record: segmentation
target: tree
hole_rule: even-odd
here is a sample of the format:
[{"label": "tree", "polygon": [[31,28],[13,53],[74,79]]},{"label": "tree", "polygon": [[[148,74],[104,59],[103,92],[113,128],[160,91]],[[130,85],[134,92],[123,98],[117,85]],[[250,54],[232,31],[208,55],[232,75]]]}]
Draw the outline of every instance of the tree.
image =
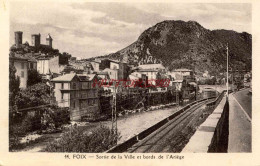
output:
[{"label": "tree", "polygon": [[28,76],[27,85],[30,86],[31,86],[38,83],[42,82],[42,78],[38,71],[34,69],[30,69],[29,71],[28,69]]},{"label": "tree", "polygon": [[31,86],[26,89],[20,90],[19,92],[16,96],[17,107],[20,109],[25,108],[38,106],[48,104],[50,103],[50,87],[47,85],[43,83],[39,83]]},{"label": "tree", "polygon": [[16,68],[10,63],[9,68],[9,101],[10,113],[15,112],[16,108],[15,96],[16,96],[19,91],[20,81],[19,76],[18,78],[15,74],[16,72]]},{"label": "tree", "polygon": [[19,91],[20,81],[19,77],[15,76],[16,70],[15,66],[10,63],[9,68],[9,92],[13,94],[15,94]]}]

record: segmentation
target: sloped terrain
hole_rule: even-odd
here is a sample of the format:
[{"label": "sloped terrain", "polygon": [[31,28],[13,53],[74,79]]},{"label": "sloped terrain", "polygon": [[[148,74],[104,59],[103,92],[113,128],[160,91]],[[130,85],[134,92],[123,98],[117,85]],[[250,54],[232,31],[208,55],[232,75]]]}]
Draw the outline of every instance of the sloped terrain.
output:
[{"label": "sloped terrain", "polygon": [[144,31],[134,43],[127,47],[115,53],[104,56],[109,58],[121,60],[123,59],[127,59],[129,64],[137,64],[140,59],[150,55],[162,61],[163,65],[169,68],[170,70],[178,68],[188,68],[193,69],[198,73],[202,73],[206,70],[212,75],[217,75],[221,72],[225,72],[226,54],[226,47],[228,42],[229,47],[230,65],[234,70],[241,69],[251,70],[252,60],[252,35],[245,32],[239,33],[229,30],[210,30],[206,29],[196,22],[192,21],[185,22],[183,21],[163,21]]}]

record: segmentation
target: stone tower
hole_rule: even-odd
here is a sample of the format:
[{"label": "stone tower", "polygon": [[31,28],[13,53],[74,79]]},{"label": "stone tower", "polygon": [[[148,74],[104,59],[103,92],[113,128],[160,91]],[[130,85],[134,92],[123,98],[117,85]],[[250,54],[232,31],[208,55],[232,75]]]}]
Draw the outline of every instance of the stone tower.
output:
[{"label": "stone tower", "polygon": [[37,47],[39,47],[41,42],[39,41],[41,41],[41,37],[40,33],[38,34],[33,34],[31,35],[32,39],[32,46]]},{"label": "stone tower", "polygon": [[49,33],[48,36],[46,38],[46,45],[47,45],[52,48],[52,42],[53,40],[51,36],[50,35]]},{"label": "stone tower", "polygon": [[15,34],[15,43],[16,47],[20,47],[20,46],[22,43],[22,38],[23,32],[19,31],[16,31]]}]

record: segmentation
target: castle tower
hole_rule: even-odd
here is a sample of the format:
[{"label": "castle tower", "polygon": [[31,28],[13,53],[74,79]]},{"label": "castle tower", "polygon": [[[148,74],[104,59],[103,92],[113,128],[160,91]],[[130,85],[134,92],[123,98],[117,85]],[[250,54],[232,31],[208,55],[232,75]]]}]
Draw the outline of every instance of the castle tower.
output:
[{"label": "castle tower", "polygon": [[37,47],[39,47],[41,42],[39,41],[41,41],[41,37],[40,33],[38,34],[33,34],[31,35],[32,39],[32,46]]},{"label": "castle tower", "polygon": [[48,36],[46,38],[46,45],[47,45],[52,48],[52,42],[53,40],[51,36],[50,35],[49,33]]},{"label": "castle tower", "polygon": [[15,34],[15,43],[16,47],[19,47],[22,43],[22,38],[23,32],[19,31],[14,32]]}]

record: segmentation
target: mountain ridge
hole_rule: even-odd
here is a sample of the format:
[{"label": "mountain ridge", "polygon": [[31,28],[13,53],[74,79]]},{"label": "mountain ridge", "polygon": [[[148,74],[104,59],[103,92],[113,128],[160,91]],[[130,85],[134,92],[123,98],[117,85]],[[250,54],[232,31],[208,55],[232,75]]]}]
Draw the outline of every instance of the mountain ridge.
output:
[{"label": "mountain ridge", "polygon": [[225,71],[226,55],[226,47],[228,42],[229,48],[230,62],[230,66],[234,70],[252,70],[252,35],[246,32],[239,33],[235,31],[222,29],[210,30],[205,28],[195,21],[187,21],[187,22],[180,20],[175,21],[173,20],[165,20],[147,29],[139,36],[137,40],[128,46],[114,53],[101,57],[104,58],[108,58],[120,60],[127,59],[129,64],[137,65],[138,60],[147,56],[152,56],[157,59],[161,60],[164,66],[171,70],[179,68],[189,68],[194,70],[198,73],[202,73],[207,70],[212,76]]}]

